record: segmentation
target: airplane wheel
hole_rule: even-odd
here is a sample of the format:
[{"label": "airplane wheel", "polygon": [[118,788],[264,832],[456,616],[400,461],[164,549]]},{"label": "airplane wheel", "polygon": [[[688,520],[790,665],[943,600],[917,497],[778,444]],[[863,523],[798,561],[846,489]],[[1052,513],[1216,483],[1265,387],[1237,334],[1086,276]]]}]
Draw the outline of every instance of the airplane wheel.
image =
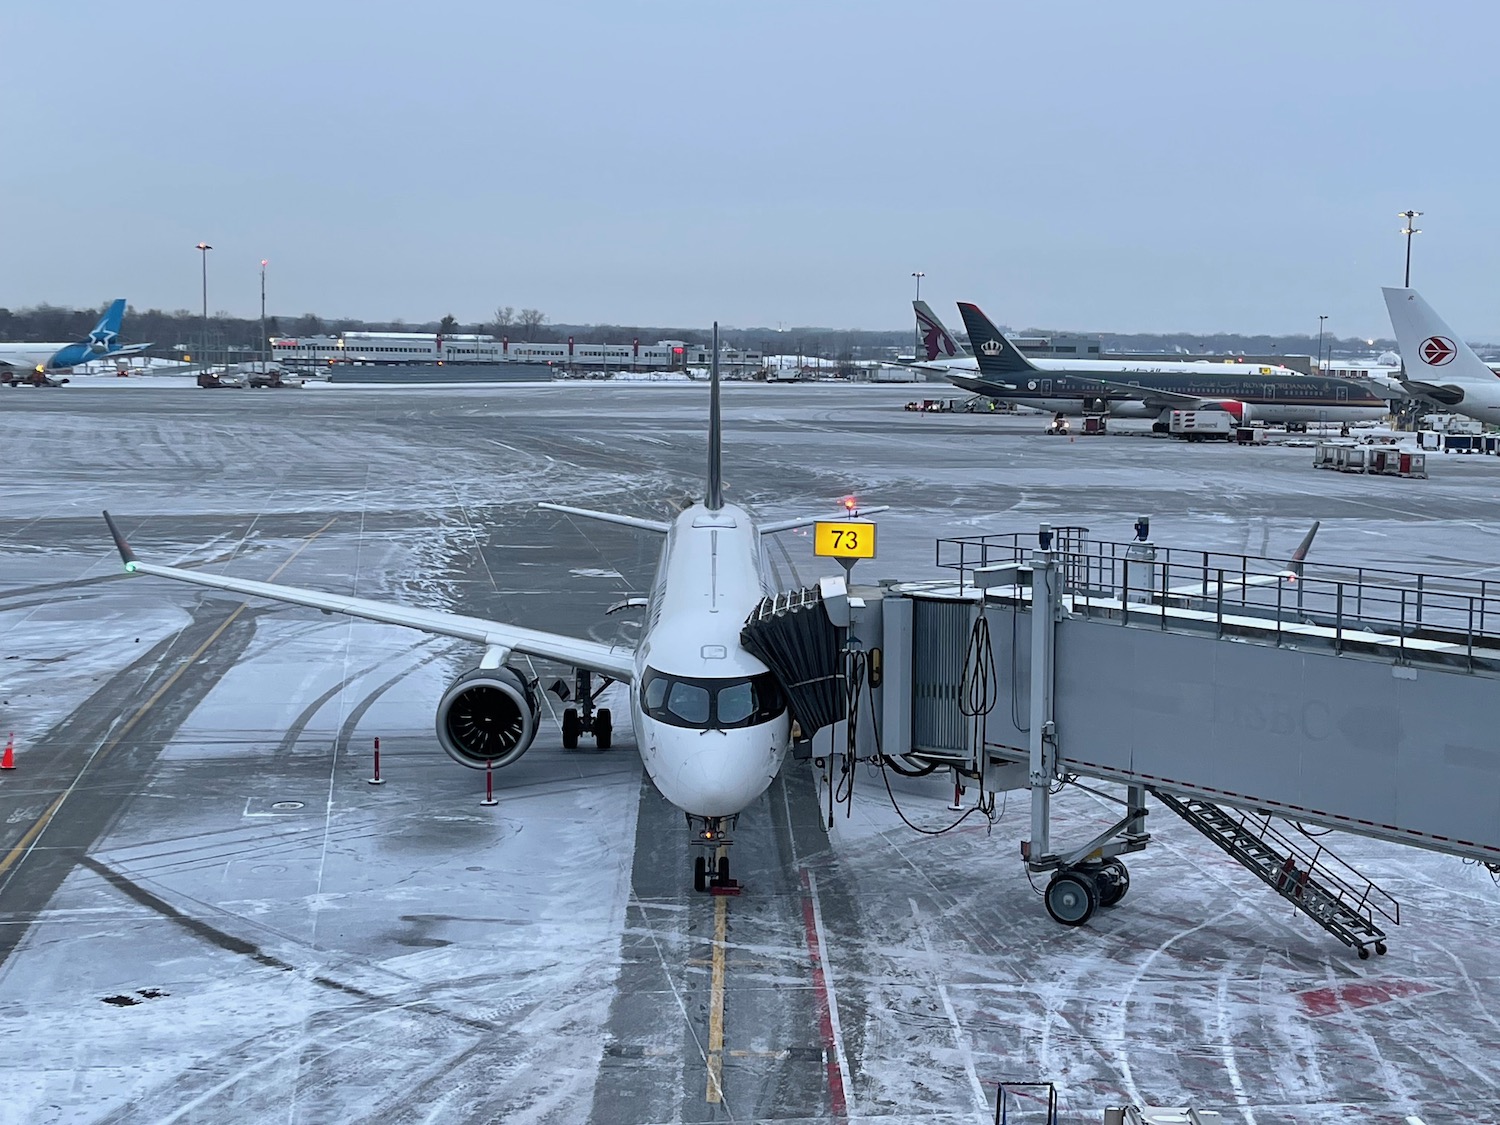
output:
[{"label": "airplane wheel", "polygon": [[695,858],[694,865],[694,890],[701,893],[708,890],[707,862],[704,856],[700,855]]},{"label": "airplane wheel", "polygon": [[578,748],[581,726],[577,710],[571,707],[564,710],[561,723],[562,743],[564,748],[570,750]]},{"label": "airplane wheel", "polygon": [[717,874],[717,880],[720,886],[727,886],[730,882],[730,866],[728,857],[725,856],[718,859]]},{"label": "airplane wheel", "polygon": [[1076,927],[1085,924],[1091,917],[1099,902],[1093,879],[1074,871],[1062,871],[1053,877],[1046,890],[1044,900],[1049,915],[1057,922],[1065,926]]},{"label": "airplane wheel", "polygon": [[1130,878],[1128,870],[1122,861],[1117,858],[1111,858],[1102,865],[1097,883],[1100,906],[1109,907],[1116,905],[1124,898],[1130,887]]},{"label": "airplane wheel", "polygon": [[612,718],[611,711],[607,708],[600,708],[595,714],[593,732],[596,748],[600,750],[610,749],[612,743]]}]

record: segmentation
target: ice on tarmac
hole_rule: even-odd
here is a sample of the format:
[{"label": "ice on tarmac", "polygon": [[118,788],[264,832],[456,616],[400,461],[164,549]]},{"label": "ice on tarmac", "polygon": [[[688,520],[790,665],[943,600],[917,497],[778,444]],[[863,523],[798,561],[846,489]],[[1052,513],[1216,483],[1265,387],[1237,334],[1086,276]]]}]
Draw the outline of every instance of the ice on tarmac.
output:
[{"label": "ice on tarmac", "polygon": [[[500,807],[482,808],[483,775],[454,765],[434,746],[433,705],[475,651],[403,630],[253,602],[139,721],[143,774],[86,773],[79,796],[101,809],[84,845],[46,833],[0,889],[0,919],[25,934],[0,966],[0,1122],[827,1120],[830,1057],[820,1051],[801,892],[770,893],[775,864],[815,873],[853,1122],[987,1122],[1002,1079],[1053,1079],[1075,1121],[1117,1102],[1194,1103],[1248,1123],[1491,1122],[1500,1099],[1500,892],[1482,869],[1431,853],[1335,834],[1327,842],[1403,903],[1389,956],[1362,964],[1185,826],[1157,812],[1126,901],[1077,931],[1052,924],[1017,857],[1029,829],[1021,796],[940,836],[913,833],[892,808],[881,776],[865,766],[826,839],[772,803],[756,806],[741,831],[765,870],[728,909],[725,1102],[705,1100],[714,902],[690,894],[681,820],[643,782],[616,687],[617,750],[563,752],[551,694],[536,748],[496,778]],[[142,556],[263,579],[292,558],[279,580],[613,638],[634,628],[602,610],[650,584],[655,543],[533,508],[542,498],[657,517],[698,486],[702,463],[702,386],[350,389],[234,398],[186,389],[70,387],[7,400],[11,460],[49,468],[14,478],[0,522],[0,731],[18,729],[23,769],[0,780],[7,850],[50,800],[66,754],[108,744],[167,677],[238,603],[214,592],[122,575],[97,511],[111,508]],[[1319,558],[1484,575],[1494,571],[1494,458],[1436,458],[1430,482],[1374,481],[1312,472],[1308,450],[1188,447],[1126,436],[1068,442],[1040,435],[1041,419],[905,414],[910,388],[727,387],[730,495],[771,519],[833,509],[846,493],[881,504],[881,557],[862,576],[932,577],[934,537],[1074,522],[1122,539],[1136,513],[1151,513],[1158,543],[1282,556],[1320,518]],[[951,824],[944,783],[895,783],[900,810],[923,828]],[[1083,838],[1114,818],[1111,805],[1077,790],[1058,803],[1055,833]],[[804,535],[767,551],[789,583],[821,573]],[[73,864],[42,902],[25,900],[31,864],[57,854]],[[67,720],[99,720],[97,742],[72,747],[46,737]],[[828,796],[792,765],[810,811]],[[377,735],[386,785],[369,786]]]}]

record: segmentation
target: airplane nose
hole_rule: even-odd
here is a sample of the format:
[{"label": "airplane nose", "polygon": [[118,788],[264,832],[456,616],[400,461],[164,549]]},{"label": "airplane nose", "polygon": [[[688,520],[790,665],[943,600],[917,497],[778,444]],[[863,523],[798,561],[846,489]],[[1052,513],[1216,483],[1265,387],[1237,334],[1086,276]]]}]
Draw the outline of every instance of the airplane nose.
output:
[{"label": "airplane nose", "polygon": [[696,737],[702,743],[687,754],[676,772],[677,795],[665,794],[676,804],[688,811],[705,816],[727,816],[741,811],[762,793],[771,780],[770,754],[763,746],[758,748],[738,732],[710,731]]}]

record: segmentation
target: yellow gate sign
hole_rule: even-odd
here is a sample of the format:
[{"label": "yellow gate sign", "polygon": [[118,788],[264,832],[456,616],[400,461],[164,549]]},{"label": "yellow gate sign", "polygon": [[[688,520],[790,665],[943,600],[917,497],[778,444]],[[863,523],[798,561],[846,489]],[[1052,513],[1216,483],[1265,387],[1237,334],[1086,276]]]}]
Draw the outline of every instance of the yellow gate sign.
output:
[{"label": "yellow gate sign", "polygon": [[874,559],[876,552],[876,524],[867,520],[848,520],[844,521],[820,521],[815,524],[815,555],[826,557],[864,559]]}]

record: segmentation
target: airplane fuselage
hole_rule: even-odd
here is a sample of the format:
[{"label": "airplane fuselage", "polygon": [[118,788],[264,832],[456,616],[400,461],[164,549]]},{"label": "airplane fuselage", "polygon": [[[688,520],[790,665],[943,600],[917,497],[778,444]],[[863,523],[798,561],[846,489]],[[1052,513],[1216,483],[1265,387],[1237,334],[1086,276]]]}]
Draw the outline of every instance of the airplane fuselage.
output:
[{"label": "airplane fuselage", "polygon": [[648,604],[644,634],[635,655],[635,675],[631,690],[632,721],[644,767],[661,794],[685,812],[702,817],[725,817],[740,812],[764,792],[778,771],[789,744],[790,720],[785,702],[767,666],[740,646],[740,629],[769,587],[762,568],[760,534],[749,513],[732,504],[711,510],[698,502],[680,513],[671,523]]},{"label": "airplane fuselage", "polygon": [[1390,413],[1387,401],[1368,389],[1340,379],[1289,373],[1282,379],[1220,364],[1196,363],[1175,365],[1175,369],[1136,368],[1124,373],[1111,368],[1095,379],[1082,372],[1093,365],[1081,364],[1064,372],[1044,368],[1007,377],[1007,386],[982,377],[950,375],[950,380],[961,387],[1003,401],[1061,414],[1105,413],[1119,417],[1153,418],[1162,413],[1163,406],[1142,401],[1122,387],[1139,388],[1140,397],[1149,397],[1151,391],[1197,398],[1205,402],[1244,403],[1255,420],[1285,423],[1376,420]]},{"label": "airplane fuselage", "polygon": [[0,362],[28,370],[41,371],[65,370],[101,357],[108,353],[90,347],[87,343],[2,343],[0,347]]}]

